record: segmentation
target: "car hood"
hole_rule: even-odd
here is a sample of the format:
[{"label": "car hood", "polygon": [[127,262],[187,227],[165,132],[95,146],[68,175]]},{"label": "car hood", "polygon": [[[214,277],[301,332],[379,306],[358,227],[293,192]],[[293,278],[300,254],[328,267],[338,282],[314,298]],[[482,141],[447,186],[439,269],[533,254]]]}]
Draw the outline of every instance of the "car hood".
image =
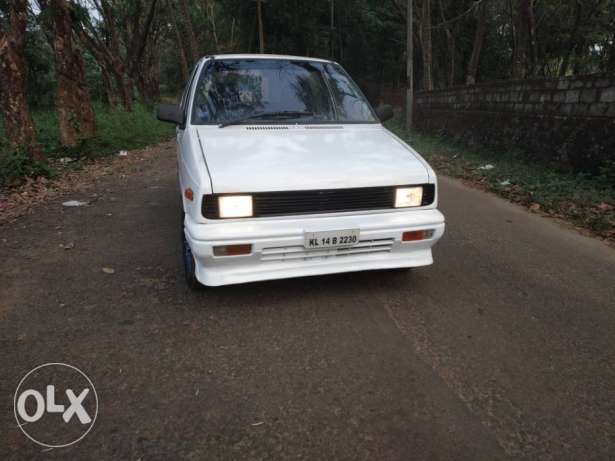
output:
[{"label": "car hood", "polygon": [[198,133],[211,179],[214,193],[250,192],[344,188],[418,184],[429,182],[429,174],[423,162],[413,154],[412,150],[380,125],[311,126],[307,125],[288,126],[282,125],[274,126],[252,125],[221,128],[214,126],[197,127]]}]

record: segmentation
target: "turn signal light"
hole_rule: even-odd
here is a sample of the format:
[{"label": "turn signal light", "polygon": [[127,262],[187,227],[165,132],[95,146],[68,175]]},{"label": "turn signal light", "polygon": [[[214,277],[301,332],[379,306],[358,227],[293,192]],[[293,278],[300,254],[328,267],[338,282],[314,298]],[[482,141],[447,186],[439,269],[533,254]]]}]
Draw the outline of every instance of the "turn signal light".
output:
[{"label": "turn signal light", "polygon": [[191,188],[187,188],[186,190],[185,188],[184,194],[185,198],[191,201],[193,201],[194,197],[194,194],[192,189]]},{"label": "turn signal light", "polygon": [[416,231],[409,231],[403,232],[402,237],[402,241],[406,242],[409,241],[417,241],[427,239],[432,237],[434,232],[433,230],[420,230]]},{"label": "turn signal light", "polygon": [[234,245],[214,246],[213,249],[214,256],[228,256],[247,255],[252,252],[252,248],[251,244],[237,244],[239,245]]}]

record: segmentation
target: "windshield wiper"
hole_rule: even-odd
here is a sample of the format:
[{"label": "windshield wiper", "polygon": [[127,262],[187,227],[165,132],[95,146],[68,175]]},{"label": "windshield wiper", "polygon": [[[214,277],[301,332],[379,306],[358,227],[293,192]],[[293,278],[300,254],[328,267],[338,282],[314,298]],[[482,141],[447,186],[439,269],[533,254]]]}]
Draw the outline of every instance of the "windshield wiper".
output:
[{"label": "windshield wiper", "polygon": [[242,124],[247,121],[251,120],[260,119],[265,119],[271,117],[273,118],[288,119],[310,116],[315,115],[311,112],[299,111],[274,111],[270,112],[264,112],[256,114],[246,117],[221,123],[218,128],[223,128],[227,126]]}]

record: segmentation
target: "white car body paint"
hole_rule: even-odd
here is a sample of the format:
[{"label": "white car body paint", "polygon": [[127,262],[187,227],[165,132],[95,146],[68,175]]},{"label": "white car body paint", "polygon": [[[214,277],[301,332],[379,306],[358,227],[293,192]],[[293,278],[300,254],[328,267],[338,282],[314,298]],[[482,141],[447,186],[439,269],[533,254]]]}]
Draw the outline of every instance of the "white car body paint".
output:
[{"label": "white car body paint", "polygon": [[[274,279],[364,270],[425,266],[433,263],[431,248],[444,233],[444,217],[437,209],[437,186],[434,202],[424,207],[409,208],[229,219],[206,219],[202,212],[203,196],[214,193],[244,193],[355,188],[382,186],[397,186],[436,183],[436,176],[425,160],[409,146],[378,123],[317,125],[296,124],[254,125],[235,125],[221,128],[217,125],[192,125],[189,116],[185,126],[177,130],[179,183],[185,215],[184,232],[195,260],[197,278],[202,284],[214,286]],[[303,248],[305,232],[343,230],[360,229],[360,243],[343,253],[336,249],[315,250]],[[251,243],[252,254],[240,256],[213,256],[213,246]],[[204,58],[196,66],[189,86],[181,102],[186,112],[190,115],[197,77],[209,58]],[[433,230],[432,237],[421,241],[402,242],[402,232],[413,230]],[[271,55],[225,55],[218,58],[276,59]],[[192,201],[185,198],[182,191],[191,188],[195,196]],[[314,59],[291,57],[300,60],[319,61]]]},{"label": "white car body paint", "polygon": [[380,124],[341,125],[295,125],[231,126],[221,129],[216,126],[199,126],[198,130],[207,160],[215,193],[326,189],[417,184],[427,183],[429,178],[428,171],[407,146],[400,145]]}]

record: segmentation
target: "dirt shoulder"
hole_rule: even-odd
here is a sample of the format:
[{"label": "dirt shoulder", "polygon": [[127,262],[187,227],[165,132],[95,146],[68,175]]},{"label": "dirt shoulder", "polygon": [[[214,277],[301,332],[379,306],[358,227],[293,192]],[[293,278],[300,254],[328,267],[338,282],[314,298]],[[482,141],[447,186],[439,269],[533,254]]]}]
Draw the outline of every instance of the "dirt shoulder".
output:
[{"label": "dirt shoulder", "polygon": [[106,157],[98,159],[78,168],[74,167],[71,163],[63,164],[59,162],[53,166],[58,175],[53,179],[48,179],[44,177],[28,178],[21,186],[0,189],[0,225],[15,221],[19,217],[30,213],[36,206],[47,203],[56,198],[66,196],[71,193],[83,192],[92,188],[101,178],[112,175],[126,176],[143,170],[151,160],[174,147],[172,141],[167,141],[154,146],[128,151],[123,155],[117,154],[111,157]]}]

